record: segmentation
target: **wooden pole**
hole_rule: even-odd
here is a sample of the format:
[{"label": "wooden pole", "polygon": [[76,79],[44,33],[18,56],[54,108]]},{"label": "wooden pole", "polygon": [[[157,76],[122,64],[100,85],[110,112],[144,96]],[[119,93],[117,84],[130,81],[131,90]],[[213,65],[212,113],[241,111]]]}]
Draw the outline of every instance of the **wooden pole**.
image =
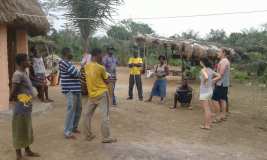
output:
[{"label": "wooden pole", "polygon": [[165,51],[165,55],[167,63],[167,66],[169,64],[168,61],[167,48],[167,44],[164,44]]},{"label": "wooden pole", "polygon": [[17,30],[16,33],[16,39],[17,51],[18,55],[20,53],[24,53],[28,54],[28,35],[26,30]]},{"label": "wooden pole", "polygon": [[0,110],[4,110],[8,108],[9,106],[9,82],[8,65],[8,61],[7,36],[7,26],[5,25],[0,25],[0,71],[1,75],[0,92]]},{"label": "wooden pole", "polygon": [[184,69],[185,71],[184,64],[184,60],[183,56],[181,57],[182,63],[182,70],[181,68],[182,74],[182,82],[184,79]]}]

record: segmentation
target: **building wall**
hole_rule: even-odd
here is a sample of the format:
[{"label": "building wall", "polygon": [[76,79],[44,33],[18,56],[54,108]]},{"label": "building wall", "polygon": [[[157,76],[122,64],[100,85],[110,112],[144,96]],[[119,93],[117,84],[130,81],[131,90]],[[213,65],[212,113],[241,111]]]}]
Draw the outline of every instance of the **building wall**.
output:
[{"label": "building wall", "polygon": [[4,109],[8,108],[9,104],[9,82],[8,69],[7,44],[7,27],[4,25],[0,25],[0,71],[1,75],[0,92],[0,110],[4,110]]},{"label": "building wall", "polygon": [[10,91],[9,83],[9,79],[12,75],[14,71],[14,67],[10,70],[8,62],[9,63],[15,63],[15,54],[11,53],[8,53],[8,51],[12,51],[13,53],[13,49],[7,49],[10,47],[15,47],[14,49],[17,54],[20,53],[28,53],[28,35],[26,31],[24,30],[16,30],[16,36],[10,38],[14,38],[16,42],[15,46],[11,44],[8,43],[8,30],[6,26],[4,25],[0,25],[0,72],[1,76],[0,91],[0,111],[5,110],[9,108],[9,89]]}]

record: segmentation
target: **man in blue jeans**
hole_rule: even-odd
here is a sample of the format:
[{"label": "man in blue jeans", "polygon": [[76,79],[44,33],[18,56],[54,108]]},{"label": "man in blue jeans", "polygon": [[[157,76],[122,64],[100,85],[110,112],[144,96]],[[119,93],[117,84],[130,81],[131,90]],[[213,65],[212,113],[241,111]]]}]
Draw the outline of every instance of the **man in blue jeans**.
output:
[{"label": "man in blue jeans", "polygon": [[71,63],[72,58],[71,49],[69,48],[63,48],[62,53],[62,59],[59,63],[60,76],[60,80],[62,91],[62,93],[66,96],[67,100],[67,113],[65,123],[64,131],[64,135],[66,139],[73,139],[77,138],[73,135],[76,133],[80,133],[79,129],[78,131],[78,126],[81,115],[81,110],[82,112],[81,105],[81,90],[80,73],[78,69]]}]

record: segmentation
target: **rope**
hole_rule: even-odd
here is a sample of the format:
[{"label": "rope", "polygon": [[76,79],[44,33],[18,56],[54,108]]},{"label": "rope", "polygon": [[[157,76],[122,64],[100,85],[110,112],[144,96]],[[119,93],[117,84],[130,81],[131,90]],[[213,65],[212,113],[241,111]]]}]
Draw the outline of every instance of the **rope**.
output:
[{"label": "rope", "polygon": [[[246,11],[230,12],[215,13],[205,14],[188,15],[178,16],[160,17],[143,17],[137,18],[139,17],[134,18],[130,18],[130,19],[137,20],[151,20],[168,19],[172,19],[185,18],[189,18],[206,17],[215,16],[232,15],[249,14],[259,13],[263,13],[267,12],[267,10],[254,10],[250,11]],[[98,20],[95,18],[66,18],[60,17],[62,18],[57,18],[55,19],[62,20],[68,19],[73,20]],[[51,16],[45,16],[35,15],[19,13],[15,13],[18,15],[27,16],[32,17],[45,18],[51,17]],[[113,19],[116,20],[121,20],[119,19]],[[52,18],[56,18],[54,17],[52,17]]]}]

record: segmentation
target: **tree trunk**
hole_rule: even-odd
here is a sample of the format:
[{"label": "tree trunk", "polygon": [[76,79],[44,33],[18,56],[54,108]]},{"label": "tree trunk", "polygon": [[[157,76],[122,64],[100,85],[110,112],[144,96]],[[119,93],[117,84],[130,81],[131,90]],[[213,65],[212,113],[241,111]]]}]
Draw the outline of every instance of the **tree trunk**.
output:
[{"label": "tree trunk", "polygon": [[82,38],[82,42],[83,52],[85,53],[89,53],[89,35],[88,37],[84,37]]}]

